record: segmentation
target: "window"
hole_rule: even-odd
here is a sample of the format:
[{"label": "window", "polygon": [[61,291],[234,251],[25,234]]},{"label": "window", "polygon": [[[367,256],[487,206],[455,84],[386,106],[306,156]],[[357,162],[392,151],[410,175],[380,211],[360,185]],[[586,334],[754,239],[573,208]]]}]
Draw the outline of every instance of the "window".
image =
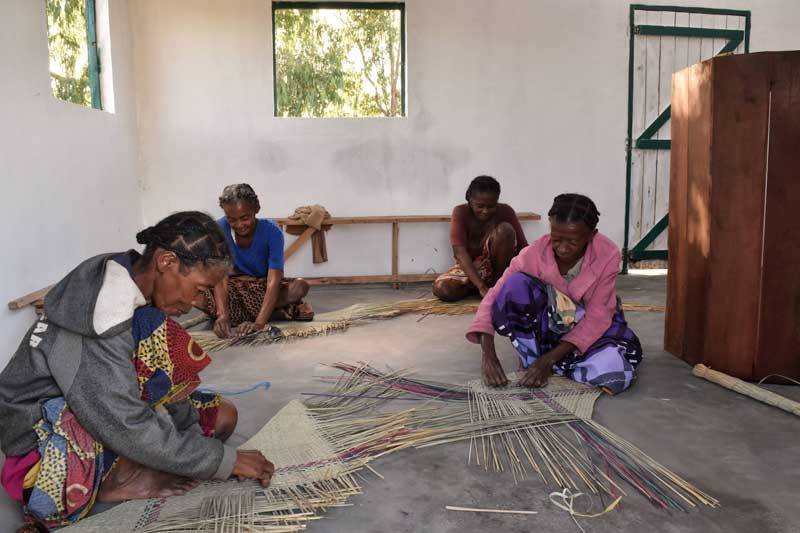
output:
[{"label": "window", "polygon": [[48,29],[49,64],[52,93],[55,97],[73,103],[101,110],[100,85],[95,19],[95,0],[46,0]]},{"label": "window", "polygon": [[393,117],[405,115],[405,44],[404,3],[303,2],[274,2],[273,7],[273,54],[275,117]]}]

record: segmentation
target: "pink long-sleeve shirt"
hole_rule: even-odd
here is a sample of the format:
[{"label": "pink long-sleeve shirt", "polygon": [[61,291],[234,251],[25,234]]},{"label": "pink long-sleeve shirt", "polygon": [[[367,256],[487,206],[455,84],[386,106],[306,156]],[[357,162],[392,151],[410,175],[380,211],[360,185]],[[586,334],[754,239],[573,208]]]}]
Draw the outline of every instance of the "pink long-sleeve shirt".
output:
[{"label": "pink long-sleeve shirt", "polygon": [[563,336],[562,340],[574,344],[582,354],[610,327],[616,307],[616,278],[619,271],[620,259],[620,252],[616,245],[604,235],[597,233],[587,246],[580,273],[572,282],[568,283],[559,272],[549,235],[543,236],[522,250],[512,261],[503,275],[484,297],[466,334],[467,339],[475,344],[480,342],[479,333],[494,335],[491,312],[496,295],[511,274],[515,272],[523,272],[553,286],[568,296],[575,302],[584,305],[585,315],[572,330]]}]

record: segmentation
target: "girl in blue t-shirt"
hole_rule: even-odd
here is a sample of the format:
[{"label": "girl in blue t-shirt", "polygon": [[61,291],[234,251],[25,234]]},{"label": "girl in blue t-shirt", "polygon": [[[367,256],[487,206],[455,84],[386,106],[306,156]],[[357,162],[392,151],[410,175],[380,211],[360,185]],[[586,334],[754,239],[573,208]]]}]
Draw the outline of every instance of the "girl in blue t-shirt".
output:
[{"label": "girl in blue t-shirt", "polygon": [[250,185],[242,183],[225,186],[218,202],[226,215],[217,221],[226,237],[234,263],[234,272],[206,294],[205,312],[215,318],[214,331],[221,338],[233,335],[244,335],[264,329],[270,320],[313,320],[313,311],[310,305],[302,301],[309,289],[309,285],[304,279],[283,278],[284,259],[284,240],[282,231],[273,221],[255,218],[260,209],[259,199]]}]

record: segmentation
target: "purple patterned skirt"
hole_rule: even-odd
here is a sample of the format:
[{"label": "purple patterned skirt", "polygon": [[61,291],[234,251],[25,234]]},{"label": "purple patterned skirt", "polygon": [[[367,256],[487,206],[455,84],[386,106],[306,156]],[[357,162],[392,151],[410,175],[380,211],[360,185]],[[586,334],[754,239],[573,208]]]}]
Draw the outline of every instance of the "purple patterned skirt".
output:
[{"label": "purple patterned skirt", "polygon": [[[562,324],[552,300],[548,296],[549,286],[540,280],[521,272],[516,272],[509,277],[500,289],[492,308],[492,317],[494,329],[498,334],[509,338],[519,354],[523,368],[528,368],[538,357],[556,346],[567,329]],[[615,394],[624,390],[633,382],[635,367],[641,362],[643,355],[640,341],[628,326],[619,304],[609,329],[582,354],[575,352],[571,353],[554,366],[554,372],[579,382],[605,387]],[[582,307],[578,306],[575,319],[580,320],[583,315]]]}]

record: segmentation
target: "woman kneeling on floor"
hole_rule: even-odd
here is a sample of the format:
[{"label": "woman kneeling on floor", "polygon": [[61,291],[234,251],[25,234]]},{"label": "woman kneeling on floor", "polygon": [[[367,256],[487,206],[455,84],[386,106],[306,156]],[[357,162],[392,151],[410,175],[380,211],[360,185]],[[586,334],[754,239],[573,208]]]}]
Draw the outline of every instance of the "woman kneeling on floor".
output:
[{"label": "woman kneeling on floor", "polygon": [[627,324],[616,294],[616,282],[620,261],[620,251],[612,241],[596,230],[600,214],[592,200],[580,194],[563,194],[556,197],[549,212],[550,232],[524,249],[511,262],[505,273],[483,299],[466,336],[472,342],[482,344],[482,372],[486,383],[495,386],[507,385],[508,380],[495,352],[494,333],[508,337],[519,354],[521,365],[526,371],[519,385],[530,387],[544,387],[552,372],[617,393],[629,387],[634,377],[634,370],[642,358],[641,344]]},{"label": "woman kneeling on floor", "polygon": [[175,213],[137,235],[137,242],[146,245],[144,255],[132,251],[97,256],[83,262],[50,290],[45,299],[43,316],[31,327],[7,367],[0,374],[0,443],[6,458],[0,476],[6,492],[22,506],[29,521],[51,527],[70,524],[86,516],[96,500],[111,502],[178,495],[189,491],[200,479],[227,479],[232,475],[269,482],[275,467],[257,451],[243,451],[222,443],[234,432],[238,413],[233,405],[213,394],[198,393],[199,372],[211,362],[208,356],[170,316],[187,313],[204,290],[214,286],[226,275],[231,263],[226,240],[213,219],[202,212]]},{"label": "woman kneeling on floor", "polygon": [[434,280],[432,290],[435,296],[444,301],[457,301],[475,293],[483,297],[507,268],[512,258],[528,244],[514,209],[507,204],[499,203],[500,185],[493,177],[482,175],[473,179],[466,192],[467,203],[456,206],[451,215],[450,238],[456,264]]},{"label": "woman kneeling on floor", "polygon": [[242,183],[226,186],[219,198],[219,204],[226,215],[217,221],[227,240],[233,255],[234,271],[212,290],[207,291],[201,309],[215,319],[214,330],[218,337],[223,338],[233,335],[244,335],[263,330],[271,320],[312,320],[314,315],[311,305],[302,301],[309,289],[308,283],[302,279],[284,278],[284,240],[282,230],[271,220],[255,218],[261,207],[258,197],[250,185]]}]

